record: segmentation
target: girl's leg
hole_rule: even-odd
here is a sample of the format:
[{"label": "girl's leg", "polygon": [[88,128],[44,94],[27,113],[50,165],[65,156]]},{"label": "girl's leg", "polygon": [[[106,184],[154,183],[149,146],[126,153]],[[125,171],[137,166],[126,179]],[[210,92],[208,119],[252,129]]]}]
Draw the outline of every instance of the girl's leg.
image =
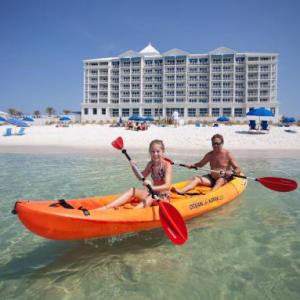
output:
[{"label": "girl's leg", "polygon": [[97,209],[95,210],[102,211],[112,208],[117,207],[128,202],[132,197],[142,198],[147,196],[148,194],[146,191],[133,188],[130,188],[129,190],[124,193],[112,202],[111,202],[104,206]]},{"label": "girl's leg", "polygon": [[137,208],[143,208],[151,206],[151,205],[154,200],[152,197],[153,196],[148,194],[144,199],[143,197],[139,204],[134,207]]}]

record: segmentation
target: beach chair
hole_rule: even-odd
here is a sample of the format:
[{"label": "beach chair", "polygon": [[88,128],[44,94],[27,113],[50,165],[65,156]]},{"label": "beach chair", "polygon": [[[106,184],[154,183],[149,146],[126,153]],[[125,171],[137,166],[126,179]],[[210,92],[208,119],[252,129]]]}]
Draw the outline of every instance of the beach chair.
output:
[{"label": "beach chair", "polygon": [[12,136],[12,128],[6,128],[6,130],[4,134],[2,135],[5,136]]},{"label": "beach chair", "polygon": [[21,127],[17,133],[14,135],[25,135],[25,128],[23,127]]},{"label": "beach chair", "polygon": [[249,123],[249,130],[256,130],[257,129],[256,126],[256,121],[254,120],[250,120]]},{"label": "beach chair", "polygon": [[261,124],[261,130],[269,130],[268,125],[268,121],[264,120],[262,120],[260,126]]}]

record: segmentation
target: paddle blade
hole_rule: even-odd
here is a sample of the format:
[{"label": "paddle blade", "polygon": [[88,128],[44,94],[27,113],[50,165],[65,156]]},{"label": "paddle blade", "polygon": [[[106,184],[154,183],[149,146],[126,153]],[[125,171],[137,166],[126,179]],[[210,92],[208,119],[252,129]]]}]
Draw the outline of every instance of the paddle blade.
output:
[{"label": "paddle blade", "polygon": [[170,204],[166,202],[159,201],[159,213],[162,226],[166,234],[169,238],[174,244],[181,245],[185,243],[188,238],[188,234],[186,225],[182,217],[175,207],[174,207]]},{"label": "paddle blade", "polygon": [[280,192],[289,192],[295,190],[297,187],[297,182],[293,180],[284,178],[274,177],[264,177],[262,178],[256,178],[256,181],[260,182],[261,184],[270,189],[273,190]]},{"label": "paddle blade", "polygon": [[122,137],[119,137],[113,141],[112,144],[113,147],[119,150],[122,150],[124,145]]}]

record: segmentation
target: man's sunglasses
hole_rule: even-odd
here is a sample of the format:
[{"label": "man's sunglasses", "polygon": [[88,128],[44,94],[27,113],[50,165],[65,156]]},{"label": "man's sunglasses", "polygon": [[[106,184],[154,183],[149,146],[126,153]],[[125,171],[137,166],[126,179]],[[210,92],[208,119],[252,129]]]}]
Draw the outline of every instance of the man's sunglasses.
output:
[{"label": "man's sunglasses", "polygon": [[222,145],[222,142],[218,143],[219,142],[212,142],[212,145],[218,145],[216,146]]}]

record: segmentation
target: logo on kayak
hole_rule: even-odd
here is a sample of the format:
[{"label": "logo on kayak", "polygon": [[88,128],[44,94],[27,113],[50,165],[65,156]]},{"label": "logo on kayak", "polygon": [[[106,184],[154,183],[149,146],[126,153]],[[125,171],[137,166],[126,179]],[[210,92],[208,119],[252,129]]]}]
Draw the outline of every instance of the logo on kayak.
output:
[{"label": "logo on kayak", "polygon": [[190,204],[189,207],[190,210],[195,209],[200,207],[205,206],[216,201],[224,200],[223,199],[223,195],[219,196],[215,196],[204,201],[201,201]]}]

